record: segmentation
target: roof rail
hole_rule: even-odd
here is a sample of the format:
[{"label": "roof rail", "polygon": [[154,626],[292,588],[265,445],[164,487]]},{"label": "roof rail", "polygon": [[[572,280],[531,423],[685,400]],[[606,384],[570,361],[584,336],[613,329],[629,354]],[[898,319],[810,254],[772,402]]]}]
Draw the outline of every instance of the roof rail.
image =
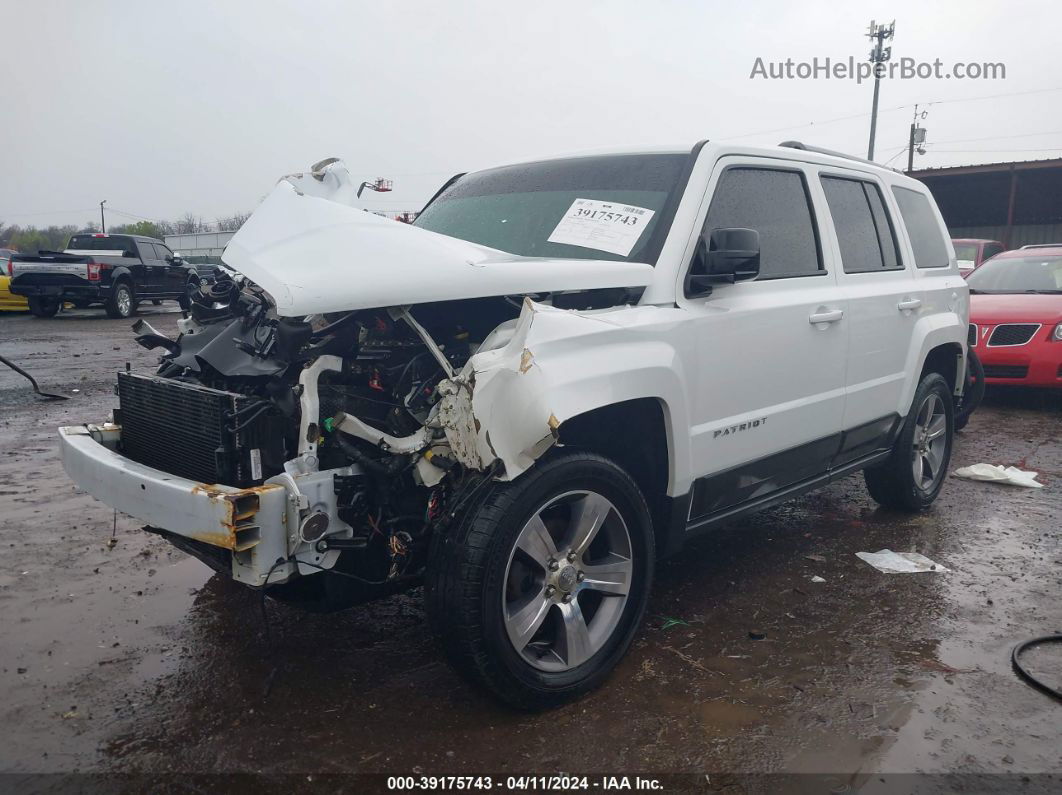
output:
[{"label": "roof rail", "polygon": [[1024,250],[1026,249],[1049,248],[1057,248],[1062,247],[1062,243],[1044,243],[1040,244],[1029,244],[1021,246],[1020,249]]},{"label": "roof rail", "polygon": [[871,165],[893,171],[897,173],[903,173],[896,169],[888,167],[873,161],[833,150],[807,145],[799,141],[789,140],[780,143],[778,146],[827,155]]}]

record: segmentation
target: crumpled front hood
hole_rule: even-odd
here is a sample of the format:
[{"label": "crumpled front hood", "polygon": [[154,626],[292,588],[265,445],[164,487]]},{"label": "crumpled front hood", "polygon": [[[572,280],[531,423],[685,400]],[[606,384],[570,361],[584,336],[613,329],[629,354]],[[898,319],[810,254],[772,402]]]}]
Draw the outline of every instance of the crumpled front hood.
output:
[{"label": "crumpled front hood", "polygon": [[230,241],[222,260],[270,294],[280,316],[301,317],[312,314],[404,305],[466,298],[617,287],[647,287],[654,269],[648,264],[593,260],[566,260],[520,257],[377,216],[354,206],[357,191],[341,161],[316,165],[314,172],[285,176]]}]

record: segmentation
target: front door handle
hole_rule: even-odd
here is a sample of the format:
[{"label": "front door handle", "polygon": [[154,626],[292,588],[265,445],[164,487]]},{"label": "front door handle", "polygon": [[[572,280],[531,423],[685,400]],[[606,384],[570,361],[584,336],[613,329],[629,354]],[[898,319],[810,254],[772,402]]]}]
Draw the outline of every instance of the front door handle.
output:
[{"label": "front door handle", "polygon": [[826,310],[818,311],[810,315],[809,320],[810,324],[818,324],[833,323],[842,319],[844,312],[840,309]]},{"label": "front door handle", "polygon": [[921,306],[922,303],[920,299],[916,298],[906,298],[900,301],[897,306],[900,311],[905,311],[917,309]]}]

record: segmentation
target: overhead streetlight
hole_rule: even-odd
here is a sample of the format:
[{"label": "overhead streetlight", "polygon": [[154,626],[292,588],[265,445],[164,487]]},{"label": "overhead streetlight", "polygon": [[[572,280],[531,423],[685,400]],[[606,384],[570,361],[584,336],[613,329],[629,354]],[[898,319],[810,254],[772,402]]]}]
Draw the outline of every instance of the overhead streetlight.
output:
[{"label": "overhead streetlight", "polygon": [[100,203],[101,230],[101,233],[106,234],[104,211],[104,205],[107,200],[102,200]]}]

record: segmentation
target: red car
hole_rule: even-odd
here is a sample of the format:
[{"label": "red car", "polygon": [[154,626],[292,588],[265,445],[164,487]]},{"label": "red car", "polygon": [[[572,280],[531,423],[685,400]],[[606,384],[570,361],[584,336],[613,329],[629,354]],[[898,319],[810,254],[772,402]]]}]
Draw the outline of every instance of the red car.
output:
[{"label": "red car", "polygon": [[967,279],[971,292],[969,342],[984,365],[985,383],[1062,388],[1062,244],[1025,247],[1000,254],[973,271]]},{"label": "red car", "polygon": [[999,241],[984,239],[961,238],[957,239],[952,238],[952,241],[961,275],[966,276],[984,262],[1004,251],[1004,245]]}]

